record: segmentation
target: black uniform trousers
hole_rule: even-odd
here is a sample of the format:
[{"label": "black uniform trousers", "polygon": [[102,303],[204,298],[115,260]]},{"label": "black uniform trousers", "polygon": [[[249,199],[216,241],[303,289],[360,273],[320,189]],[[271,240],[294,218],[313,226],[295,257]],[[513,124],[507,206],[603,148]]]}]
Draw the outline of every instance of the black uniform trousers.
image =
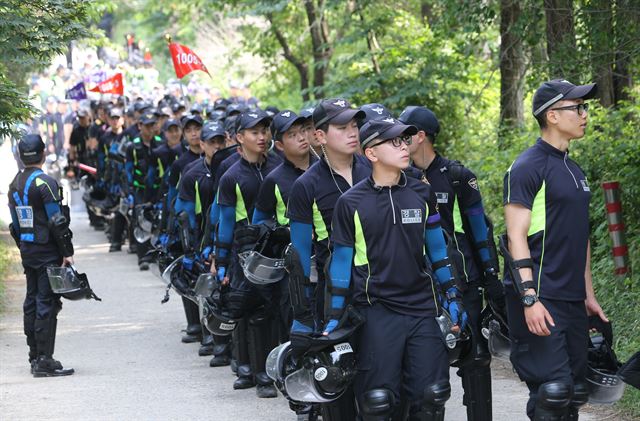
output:
[{"label": "black uniform trousers", "polygon": [[511,361],[520,379],[526,383],[530,392],[530,397],[527,406],[527,414],[532,420],[534,415],[538,389],[544,382],[559,381],[571,384],[585,381],[587,365],[587,356],[589,335],[588,330],[588,319],[585,306],[583,301],[565,301],[540,299],[553,318],[556,327],[548,325],[551,336],[537,336],[528,331],[524,314],[524,308],[519,297],[512,288],[506,288],[506,298],[511,344]]},{"label": "black uniform trousers", "polygon": [[46,269],[47,266],[59,266],[61,262],[58,256],[56,258],[37,267],[23,265],[26,278],[26,296],[23,304],[24,332],[27,337],[27,343],[30,347],[35,349],[35,320],[47,320],[51,315],[55,316],[58,313],[62,306],[60,298],[57,294],[54,294],[50,286]]},{"label": "black uniform trousers", "polygon": [[429,385],[442,381],[449,381],[449,367],[447,350],[443,337],[435,317],[423,317],[404,315],[391,310],[381,303],[375,303],[371,306],[356,307],[367,320],[356,335],[356,352],[358,356],[357,373],[354,382],[354,390],[356,399],[360,400],[365,392],[372,389],[385,388],[394,393],[396,404],[400,404],[401,396],[409,401],[411,414],[420,410],[425,390]]}]

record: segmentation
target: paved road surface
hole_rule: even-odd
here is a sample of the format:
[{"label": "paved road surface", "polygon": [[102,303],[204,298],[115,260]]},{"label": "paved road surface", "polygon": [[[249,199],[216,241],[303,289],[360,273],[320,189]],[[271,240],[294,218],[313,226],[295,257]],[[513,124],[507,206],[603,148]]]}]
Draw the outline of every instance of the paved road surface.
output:
[{"label": "paved road surface", "polygon": [[[228,367],[208,368],[209,357],[198,357],[196,344],[181,344],[180,337],[185,324],[180,298],[174,294],[168,303],[160,305],[165,290],[160,281],[150,272],[138,272],[135,255],[107,252],[108,246],[104,235],[89,228],[87,219],[79,204],[79,192],[75,192],[72,219],[76,250],[76,264],[79,270],[88,273],[93,289],[104,301],[65,302],[60,316],[55,356],[65,365],[76,369],[76,374],[70,377],[35,379],[30,375],[27,360],[27,348],[22,330],[21,302],[24,296],[24,279],[19,273],[7,280],[4,313],[0,318],[0,419],[5,420],[178,420],[185,419],[234,420],[295,420],[285,399],[256,399],[254,390],[236,391],[232,389],[233,376]],[[527,419],[523,414],[527,393],[522,385],[505,366],[494,369],[494,419],[514,421]],[[447,406],[447,420],[466,420],[459,379],[451,370],[453,395]],[[6,221],[6,181],[8,167],[13,172],[5,144],[0,151],[1,182],[0,216]],[[580,420],[600,420],[604,417],[585,414]]]}]

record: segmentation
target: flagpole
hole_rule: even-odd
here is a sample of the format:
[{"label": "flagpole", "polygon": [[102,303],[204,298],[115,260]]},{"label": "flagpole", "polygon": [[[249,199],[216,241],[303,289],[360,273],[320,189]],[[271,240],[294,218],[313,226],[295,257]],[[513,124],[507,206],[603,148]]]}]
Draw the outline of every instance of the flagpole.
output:
[{"label": "flagpole", "polygon": [[[179,85],[181,90],[182,100],[185,104],[185,108],[186,107],[188,106],[183,83],[182,82],[182,78],[178,78]],[[165,33],[164,37],[167,42],[168,46],[169,44],[169,47],[172,41],[172,37],[169,33]]]}]

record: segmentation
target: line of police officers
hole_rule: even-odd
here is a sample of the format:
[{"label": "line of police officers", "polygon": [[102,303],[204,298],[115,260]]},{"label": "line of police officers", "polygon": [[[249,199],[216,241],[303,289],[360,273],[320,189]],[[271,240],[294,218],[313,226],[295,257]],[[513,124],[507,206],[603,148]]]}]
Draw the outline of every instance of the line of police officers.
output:
[{"label": "line of police officers", "polygon": [[[74,148],[73,156],[98,168],[91,192],[105,192],[113,209],[109,221],[110,252],[118,252],[127,238],[142,271],[155,261],[164,269],[179,261],[180,271],[170,273],[172,285],[181,294],[188,326],[182,342],[201,342],[199,355],[213,355],[210,366],[230,365],[238,377],[232,386],[238,390],[256,386],[258,398],[277,397],[276,386],[292,400],[292,408],[302,417],[312,418],[317,406],[294,400],[293,384],[327,392],[329,380],[339,385],[338,399],[317,400],[323,419],[412,420],[443,420],[445,403],[450,395],[449,362],[459,367],[468,420],[492,420],[490,355],[481,331],[481,313],[486,305],[497,319],[506,320],[505,301],[490,221],[486,218],[477,179],[469,169],[438,154],[434,147],[440,128],[436,115],[424,106],[408,106],[397,119],[381,104],[367,104],[356,110],[342,98],[324,99],[312,110],[267,112],[221,99],[203,112],[194,106],[186,116],[179,102],[168,97],[154,108],[139,100],[125,113],[118,107],[105,108],[89,128],[82,114],[72,136]],[[47,289],[42,267],[72,256],[67,216],[63,223],[57,185],[35,169],[43,159],[40,143],[28,135],[18,146],[27,169],[14,180],[10,197],[16,237],[20,245],[28,283],[24,325],[35,373],[68,374],[52,357],[58,301]],[[307,358],[315,350],[332,347],[333,364],[312,370],[312,386],[274,375],[268,365],[269,352],[285,342],[291,351],[288,361],[299,369],[318,363],[323,358]],[[216,284],[217,303],[228,319],[229,332],[208,330],[193,294],[196,279],[208,272]],[[285,259],[287,275],[272,284],[250,267],[250,258],[265,254],[265,238],[280,246],[275,257]],[[358,357],[354,367],[335,366],[342,355],[353,353],[352,344]],[[90,205],[90,222],[100,230],[105,220]],[[441,326],[443,308],[449,321],[446,329]],[[154,225],[154,236],[144,222]],[[535,402],[528,412],[533,419]]]}]

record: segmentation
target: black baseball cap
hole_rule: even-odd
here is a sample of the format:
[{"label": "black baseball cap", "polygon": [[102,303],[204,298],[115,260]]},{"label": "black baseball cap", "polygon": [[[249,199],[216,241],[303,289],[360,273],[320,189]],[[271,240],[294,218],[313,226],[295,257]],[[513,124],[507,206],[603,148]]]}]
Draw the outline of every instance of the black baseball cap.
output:
[{"label": "black baseball cap", "polygon": [[225,119],[225,113],[223,110],[215,109],[208,113],[206,118],[210,121],[224,121]]},{"label": "black baseball cap", "polygon": [[290,129],[293,125],[297,123],[303,123],[308,119],[298,115],[294,112],[290,110],[283,110],[275,115],[271,123],[271,131],[273,136],[277,136],[283,134]]},{"label": "black baseball cap", "polygon": [[238,119],[238,115],[233,115],[226,118],[225,118],[224,122],[224,126],[227,133],[231,136],[237,133],[236,128],[236,124]]},{"label": "black baseball cap", "polygon": [[45,143],[44,142],[39,134],[27,134],[22,138],[18,144],[19,155],[24,165],[39,163],[42,158],[45,147]]},{"label": "black baseball cap", "polygon": [[428,134],[435,137],[439,133],[440,129],[439,123],[434,113],[428,108],[421,106],[407,106],[403,111],[399,117],[398,120],[403,123],[415,126],[419,131],[423,131]]},{"label": "black baseball cap", "polygon": [[202,117],[199,115],[190,114],[186,115],[181,118],[182,126],[184,129],[190,122],[194,122],[201,126],[203,126],[204,123]]},{"label": "black baseball cap", "polygon": [[389,110],[383,105],[378,103],[371,103],[360,106],[360,108],[365,114],[364,118],[363,118],[358,122],[360,127],[361,127],[367,122],[371,120],[376,120],[388,118],[393,118],[393,116]]},{"label": "black baseball cap", "polygon": [[167,131],[170,127],[176,126],[177,127],[181,127],[180,123],[178,120],[174,119],[168,119],[164,124],[162,129],[163,131]]},{"label": "black baseball cap", "polygon": [[214,103],[214,109],[216,110],[220,110],[225,111],[227,107],[230,103],[230,101],[224,98],[218,98]]},{"label": "black baseball cap", "polygon": [[79,117],[85,117],[90,115],[90,110],[84,107],[80,107],[76,112],[76,115]]},{"label": "black baseball cap", "polygon": [[555,79],[541,84],[534,94],[532,106],[532,111],[534,116],[538,116],[557,102],[561,100],[584,99],[590,99],[595,97],[597,93],[597,84],[593,83],[585,85],[576,85],[564,79]]},{"label": "black baseball cap", "polygon": [[304,108],[297,114],[301,117],[308,119],[313,117],[314,107],[306,107],[308,108]]},{"label": "black baseball cap", "polygon": [[265,109],[265,111],[268,115],[272,117],[279,113],[279,109],[277,107],[273,106],[267,106]]},{"label": "black baseball cap", "polygon": [[158,117],[167,116],[165,117],[170,117],[173,115],[172,114],[171,110],[167,107],[166,106],[164,107],[160,107],[154,110],[154,114]]},{"label": "black baseball cap", "polygon": [[218,123],[211,123],[204,126],[201,134],[201,141],[210,141],[216,137],[220,137],[225,138],[225,131],[223,125]]},{"label": "black baseball cap", "polygon": [[230,103],[226,108],[225,113],[225,117],[229,117],[229,116],[241,114],[244,110],[244,107],[240,104],[234,103]]},{"label": "black baseball cap", "polygon": [[182,103],[180,102],[176,102],[172,104],[171,109],[173,113],[175,113],[179,111],[181,109],[186,110],[186,106]]},{"label": "black baseball cap", "polygon": [[313,121],[315,126],[318,127],[326,123],[331,124],[345,124],[354,119],[358,120],[364,118],[365,114],[363,111],[352,108],[350,103],[347,100],[339,98],[334,98],[332,99],[326,99],[320,102],[313,112]]},{"label": "black baseball cap", "polygon": [[139,122],[144,125],[152,124],[156,123],[157,119],[154,113],[152,112],[146,112],[140,116]]},{"label": "black baseball cap", "polygon": [[271,124],[272,119],[265,111],[257,109],[257,110],[246,111],[241,114],[238,118],[239,122],[238,121],[237,132],[247,129],[252,128],[262,123],[268,126]]},{"label": "black baseball cap", "polygon": [[108,116],[111,117],[123,117],[123,112],[121,108],[116,107],[112,107],[109,111]]},{"label": "black baseball cap", "polygon": [[143,101],[138,101],[134,103],[133,107],[134,111],[142,113],[143,112],[151,107],[152,106],[148,103]]},{"label": "black baseball cap", "polygon": [[415,126],[404,124],[398,120],[397,120],[391,117],[381,120],[371,120],[363,125],[360,131],[360,142],[363,149],[370,145],[375,140],[387,140],[395,138],[401,135],[407,135],[411,136],[416,134],[418,130]]},{"label": "black baseball cap", "polygon": [[190,111],[190,113],[195,114],[202,114],[203,108],[199,103],[195,103],[191,106]]}]

